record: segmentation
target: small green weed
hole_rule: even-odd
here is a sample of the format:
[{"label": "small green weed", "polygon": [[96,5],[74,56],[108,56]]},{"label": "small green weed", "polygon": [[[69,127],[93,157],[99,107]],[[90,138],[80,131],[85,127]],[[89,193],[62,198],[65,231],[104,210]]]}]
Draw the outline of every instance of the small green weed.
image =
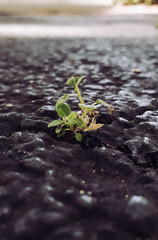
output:
[{"label": "small green weed", "polygon": [[[60,137],[64,135],[66,131],[72,131],[74,134],[77,141],[80,142],[82,141],[82,136],[81,132],[83,131],[87,131],[96,130],[104,125],[105,124],[97,124],[96,122],[96,118],[98,114],[98,111],[94,110],[96,105],[100,105],[104,106],[108,108],[110,115],[114,111],[113,107],[102,100],[101,99],[97,99],[93,104],[89,105],[85,104],[85,103],[82,97],[78,86],[81,81],[86,77],[84,76],[72,76],[67,80],[66,84],[71,86],[74,87],[74,94],[65,94],[59,98],[55,106],[57,112],[60,119],[56,120],[53,121],[48,124],[48,127],[56,127],[55,130],[57,137]],[[74,97],[74,96],[79,98],[80,103],[78,105],[80,109],[80,111],[76,112],[75,111],[71,111],[70,107],[66,102],[70,97]]]}]

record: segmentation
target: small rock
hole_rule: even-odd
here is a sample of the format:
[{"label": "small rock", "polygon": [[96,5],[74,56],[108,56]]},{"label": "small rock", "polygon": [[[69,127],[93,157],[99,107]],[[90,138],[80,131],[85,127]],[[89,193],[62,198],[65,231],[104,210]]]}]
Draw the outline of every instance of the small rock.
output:
[{"label": "small rock", "polygon": [[30,168],[33,170],[38,171],[36,170],[42,171],[43,167],[45,166],[45,162],[40,159],[41,158],[35,157],[34,158],[30,158],[26,159],[23,160],[22,163],[25,167]]},{"label": "small rock", "polygon": [[73,226],[69,226],[67,227],[62,227],[56,230],[54,234],[56,240],[57,239],[62,239],[77,240],[81,240],[86,239],[84,235],[84,232],[82,228],[80,227]]},{"label": "small rock", "polygon": [[48,129],[48,123],[44,121],[40,120],[26,119],[22,121],[21,126],[22,130],[26,130],[40,132],[46,132]]},{"label": "small rock", "polygon": [[139,196],[132,196],[129,201],[129,206],[139,205],[137,204],[141,205],[145,205],[143,206],[148,205],[148,201],[145,197]]},{"label": "small rock", "polygon": [[42,116],[51,117],[52,119],[56,119],[58,117],[55,107],[51,105],[47,105],[43,106],[35,111],[34,114],[35,115]]},{"label": "small rock", "polygon": [[8,206],[3,206],[5,207],[1,207],[0,210],[0,217],[3,217],[9,214],[10,210]]},{"label": "small rock", "polygon": [[51,225],[53,224],[57,224],[58,222],[58,224],[64,220],[65,220],[66,217],[64,213],[62,212],[56,211],[58,210],[54,210],[52,211],[46,212],[42,214],[42,222],[45,224],[53,226]]},{"label": "small rock", "polygon": [[65,180],[68,180],[75,184],[79,183],[80,182],[79,179],[74,176],[70,173],[69,173],[65,175]]},{"label": "small rock", "polygon": [[135,195],[131,197],[130,197],[128,201],[125,212],[127,218],[126,221],[128,222],[126,222],[130,229],[135,230],[133,231],[138,231],[138,233],[142,234],[147,233],[151,233],[155,228],[155,222],[153,217],[154,213],[154,210],[152,205],[148,199],[142,196]]},{"label": "small rock", "polygon": [[93,197],[85,194],[80,194],[80,195],[77,200],[77,202],[78,202],[80,206],[88,208],[91,208],[95,205],[96,201]]}]

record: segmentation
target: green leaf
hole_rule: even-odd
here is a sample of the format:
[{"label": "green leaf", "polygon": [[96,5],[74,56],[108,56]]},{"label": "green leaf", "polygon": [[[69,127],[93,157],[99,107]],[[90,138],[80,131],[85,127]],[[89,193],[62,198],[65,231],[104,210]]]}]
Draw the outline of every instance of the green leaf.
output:
[{"label": "green leaf", "polygon": [[84,110],[91,111],[95,109],[95,107],[91,105],[82,104],[78,104],[79,107]]},{"label": "green leaf", "polygon": [[59,98],[55,106],[56,108],[59,103],[63,103],[68,100],[69,96],[69,94],[65,94]]},{"label": "green leaf", "polygon": [[75,137],[78,142],[82,142],[82,134],[80,133],[75,133]]},{"label": "green leaf", "polygon": [[75,119],[76,125],[79,127],[86,127],[86,125],[82,119],[78,118],[79,119]]},{"label": "green leaf", "polygon": [[63,136],[65,133],[65,129],[63,127],[62,130],[57,134],[57,138]]},{"label": "green leaf", "polygon": [[48,126],[49,127],[57,126],[62,124],[64,121],[60,119],[56,120],[55,120],[49,123]]},{"label": "green leaf", "polygon": [[79,77],[78,75],[76,78],[75,76],[75,81],[78,86],[79,84],[83,79],[84,77],[85,79],[85,76],[81,76]]},{"label": "green leaf", "polygon": [[80,83],[83,79],[84,78],[86,77],[84,76],[73,76],[69,78],[66,83],[68,85],[74,86],[74,87]]},{"label": "green leaf", "polygon": [[100,99],[97,99],[95,103],[98,104],[100,104],[104,106],[109,106],[109,104],[108,104],[104,101]]},{"label": "green leaf", "polygon": [[103,106],[107,107],[109,110],[109,114],[113,114],[112,113],[115,109],[110,105],[108,104],[104,101],[100,99],[97,99],[95,103],[96,104],[101,104]]},{"label": "green leaf", "polygon": [[62,126],[57,126],[55,130],[55,131],[57,134],[62,130]]},{"label": "green leaf", "polygon": [[66,84],[72,86],[74,86],[74,88],[76,84],[75,79],[75,77],[71,77],[67,80]]},{"label": "green leaf", "polygon": [[69,119],[76,119],[76,112],[71,112],[70,116],[69,114]]},{"label": "green leaf", "polygon": [[68,104],[63,103],[59,103],[57,106],[56,110],[58,114],[61,118],[64,118],[69,116],[71,112],[71,110]]},{"label": "green leaf", "polygon": [[67,126],[71,126],[76,124],[75,120],[74,119],[70,119],[70,120],[67,121],[69,122],[65,122],[66,127]]},{"label": "green leaf", "polygon": [[65,94],[59,98],[55,106],[56,108],[59,103],[63,103],[67,101],[71,96],[77,96],[77,94]]},{"label": "green leaf", "polygon": [[112,106],[108,104],[104,101],[100,99],[97,99],[95,103],[98,104],[100,104],[104,106],[109,108],[112,107]]}]

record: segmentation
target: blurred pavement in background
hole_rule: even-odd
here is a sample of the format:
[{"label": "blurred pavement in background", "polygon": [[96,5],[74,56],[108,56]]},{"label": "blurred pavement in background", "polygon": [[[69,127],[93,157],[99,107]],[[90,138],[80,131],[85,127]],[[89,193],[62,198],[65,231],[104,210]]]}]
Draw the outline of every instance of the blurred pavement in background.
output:
[{"label": "blurred pavement in background", "polygon": [[0,0],[0,37],[49,37],[56,38],[79,37],[83,38],[92,37],[96,37],[141,38],[147,38],[154,37],[158,38],[158,28],[155,27],[158,23],[158,6],[146,6],[142,5],[138,6],[118,6],[120,5],[113,6],[113,0],[60,0],[28,0],[25,2],[22,0]]},{"label": "blurred pavement in background", "polygon": [[0,12],[12,14],[28,15],[41,14],[47,15],[48,14],[78,14],[92,14],[101,13],[113,5],[114,0],[26,0],[28,1],[20,0],[0,0]]}]

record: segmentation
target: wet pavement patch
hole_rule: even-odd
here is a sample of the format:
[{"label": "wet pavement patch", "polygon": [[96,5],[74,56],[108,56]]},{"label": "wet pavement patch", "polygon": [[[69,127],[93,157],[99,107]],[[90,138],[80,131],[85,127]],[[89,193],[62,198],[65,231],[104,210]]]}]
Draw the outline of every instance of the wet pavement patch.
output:
[{"label": "wet pavement patch", "polygon": [[[158,73],[158,45],[157,40],[129,39],[20,39],[10,39],[0,38],[0,89],[0,146],[1,150],[0,171],[0,238],[7,240],[23,240],[27,239],[52,240],[106,240],[157,240],[158,232],[158,204],[157,200],[158,168],[158,145],[157,141],[158,125],[157,109],[158,105],[157,95],[158,83],[157,79]],[[80,144],[73,139],[63,138],[57,139],[54,128],[49,129],[47,126],[49,122],[58,118],[54,106],[59,97],[69,90],[64,82],[73,74],[86,75],[85,83],[81,87],[83,98],[88,102],[94,102],[98,97],[112,105],[116,111],[110,116],[107,110],[102,108],[98,121],[104,123],[103,127],[95,131],[83,133],[83,140]],[[76,100],[70,99],[69,103],[72,110],[76,110]]]}]

